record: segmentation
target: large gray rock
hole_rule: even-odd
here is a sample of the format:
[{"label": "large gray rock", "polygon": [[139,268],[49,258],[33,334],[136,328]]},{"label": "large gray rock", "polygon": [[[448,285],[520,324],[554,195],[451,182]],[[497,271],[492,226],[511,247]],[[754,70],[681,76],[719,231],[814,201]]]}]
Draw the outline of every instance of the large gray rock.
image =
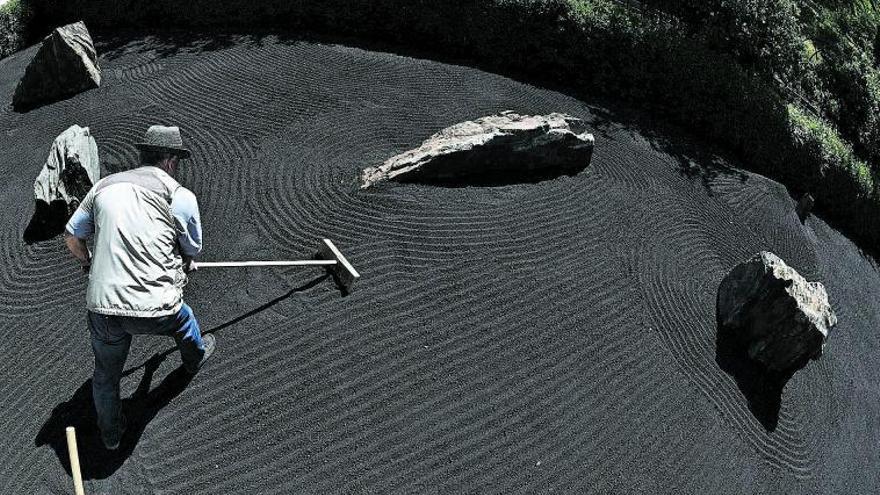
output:
[{"label": "large gray rock", "polygon": [[84,23],[79,22],[57,28],[44,39],[40,48],[28,66],[14,93],[13,104],[15,109],[21,111],[99,86],[101,81],[101,76],[96,53],[92,40]]},{"label": "large gray rock", "polygon": [[818,282],[808,282],[795,270],[774,254],[765,251],[738,265],[725,277],[718,290],[717,307],[719,330],[733,332],[746,342],[749,356],[773,371],[790,371],[821,355],[829,331],[838,321],[830,305],[824,286]]},{"label": "large gray rock", "polygon": [[364,169],[361,179],[361,187],[366,188],[385,180],[432,183],[455,186],[473,184],[501,184],[517,182],[532,182],[562,175],[574,175],[589,166],[594,143],[594,135],[587,133],[583,120],[557,113],[540,116],[521,115],[508,111],[503,113],[453,125],[432,136],[418,148],[393,157],[378,166]]},{"label": "large gray rock", "polygon": [[100,165],[96,143],[88,128],[72,125],[55,139],[46,162],[34,184],[35,212],[24,234],[25,242],[35,242],[53,237],[62,232],[65,224],[89,190],[100,179]]}]

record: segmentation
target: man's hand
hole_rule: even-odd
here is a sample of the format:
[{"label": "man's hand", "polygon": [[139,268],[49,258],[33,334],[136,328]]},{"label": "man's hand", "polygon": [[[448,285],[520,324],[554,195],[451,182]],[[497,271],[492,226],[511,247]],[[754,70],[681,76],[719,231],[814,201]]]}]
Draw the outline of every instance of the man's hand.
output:
[{"label": "man's hand", "polygon": [[83,272],[87,274],[89,273],[91,261],[91,255],[85,241],[69,234],[65,233],[65,241],[66,245],[70,251],[81,263]]}]

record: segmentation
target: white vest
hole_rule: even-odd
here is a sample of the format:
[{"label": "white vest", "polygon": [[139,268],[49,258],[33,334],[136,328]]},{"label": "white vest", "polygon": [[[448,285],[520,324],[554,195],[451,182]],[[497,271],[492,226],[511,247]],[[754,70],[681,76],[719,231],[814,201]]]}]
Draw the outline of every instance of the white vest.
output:
[{"label": "white vest", "polygon": [[94,186],[92,213],[95,229],[95,242],[86,300],[88,309],[99,314],[141,317],[156,317],[177,313],[181,307],[183,290],[186,280],[177,243],[177,227],[170,207],[175,190],[181,186],[175,179],[157,167],[145,166],[105,177]]}]

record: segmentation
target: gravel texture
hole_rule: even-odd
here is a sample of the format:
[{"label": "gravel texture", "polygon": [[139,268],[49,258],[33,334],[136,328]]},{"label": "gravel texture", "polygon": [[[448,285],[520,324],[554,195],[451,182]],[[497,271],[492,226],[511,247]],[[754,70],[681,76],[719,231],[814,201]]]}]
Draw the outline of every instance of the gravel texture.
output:
[{"label": "gravel texture", "polygon": [[[877,447],[880,442],[880,270],[848,240],[812,215],[801,225],[793,201],[779,184],[725,164],[623,119],[616,110],[468,67],[323,42],[244,36],[222,42],[135,37],[125,42],[96,35],[104,81],[101,87],[21,115],[7,105],[35,46],[0,62],[0,161],[3,228],[0,232],[0,398],[0,494],[70,493],[63,426],[77,425],[88,494],[267,494],[348,492],[847,493],[880,493]],[[98,144],[105,174],[132,165],[136,143],[150,124],[179,125],[193,156],[178,178],[199,197],[205,232],[204,261],[309,257],[322,237],[331,238],[363,276],[354,292],[345,298],[316,269],[206,269],[193,274],[185,295],[203,325],[219,337],[212,362],[190,383],[183,376],[170,339],[136,337],[123,383],[130,430],[116,455],[100,449],[90,409],[92,359],[84,311],[85,279],[59,238],[26,247],[21,236],[32,212],[32,185],[54,138],[73,123],[89,127]],[[773,251],[808,279],[823,282],[839,320],[821,358],[796,374],[768,409],[716,363],[715,301],[718,284],[732,266],[762,250]],[[362,170],[413,147],[446,126],[508,109],[524,114],[567,113],[585,120],[597,140],[591,166],[581,174],[532,184],[453,188],[406,184],[360,191],[357,180]],[[772,422],[760,417],[777,408]]]}]

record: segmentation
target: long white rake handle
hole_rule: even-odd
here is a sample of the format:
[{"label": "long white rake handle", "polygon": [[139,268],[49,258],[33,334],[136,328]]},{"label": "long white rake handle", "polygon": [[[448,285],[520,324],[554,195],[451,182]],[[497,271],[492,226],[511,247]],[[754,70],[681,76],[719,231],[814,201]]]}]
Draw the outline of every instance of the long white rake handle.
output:
[{"label": "long white rake handle", "polygon": [[326,266],[339,264],[336,260],[298,260],[294,261],[241,261],[219,262],[194,262],[195,268],[220,267],[237,267],[260,266]]},{"label": "long white rake handle", "polygon": [[353,284],[361,277],[357,271],[329,239],[323,239],[322,245],[320,243],[316,257],[320,259],[310,260],[275,261],[234,261],[212,262],[194,262],[195,268],[227,267],[270,266],[334,266],[330,270],[346,291],[350,291]]},{"label": "long white rake handle", "polygon": [[85,495],[83,482],[80,467],[75,430],[75,427],[66,427],[66,435],[71,471],[74,483],[75,495]]}]

